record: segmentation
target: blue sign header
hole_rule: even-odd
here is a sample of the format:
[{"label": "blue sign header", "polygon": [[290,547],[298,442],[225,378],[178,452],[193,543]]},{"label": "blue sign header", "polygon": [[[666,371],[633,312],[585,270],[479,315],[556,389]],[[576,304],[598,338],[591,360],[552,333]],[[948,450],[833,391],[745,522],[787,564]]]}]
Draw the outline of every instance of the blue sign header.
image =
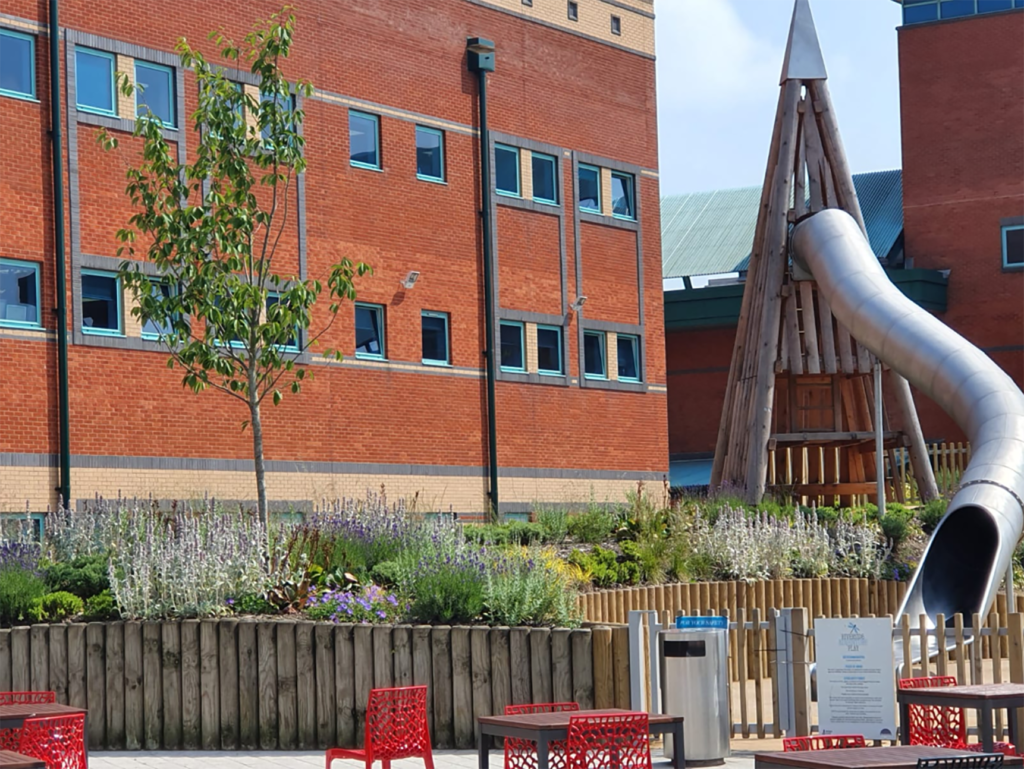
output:
[{"label": "blue sign header", "polygon": [[723,616],[705,616],[689,617],[681,616],[676,618],[675,629],[688,630],[695,630],[699,629],[704,630],[712,629],[723,630],[728,630],[728,619]]}]

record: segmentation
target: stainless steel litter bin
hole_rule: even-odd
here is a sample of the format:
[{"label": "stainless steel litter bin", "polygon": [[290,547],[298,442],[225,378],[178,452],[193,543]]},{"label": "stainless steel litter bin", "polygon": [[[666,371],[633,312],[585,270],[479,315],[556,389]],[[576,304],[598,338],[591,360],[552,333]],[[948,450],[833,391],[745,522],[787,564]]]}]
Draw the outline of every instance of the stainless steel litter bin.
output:
[{"label": "stainless steel litter bin", "polygon": [[[659,651],[663,712],[684,717],[684,757],[687,762],[713,763],[721,762],[730,755],[730,733],[728,691],[728,620],[724,617],[678,617],[675,628],[659,632]],[[670,737],[665,737],[666,756],[673,757],[675,748]]]}]

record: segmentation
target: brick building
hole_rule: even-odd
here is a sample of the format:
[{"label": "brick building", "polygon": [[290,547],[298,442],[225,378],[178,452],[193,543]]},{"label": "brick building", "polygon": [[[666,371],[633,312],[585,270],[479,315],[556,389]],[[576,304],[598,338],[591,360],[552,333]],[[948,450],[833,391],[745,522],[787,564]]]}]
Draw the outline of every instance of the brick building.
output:
[{"label": "brick building", "polygon": [[[497,372],[495,410],[501,508],[512,512],[532,504],[616,500],[639,480],[661,480],[668,464],[660,251],[652,0],[435,0],[426,4],[413,0],[311,0],[298,6],[296,43],[285,74],[314,83],[315,95],[302,100],[308,169],[297,189],[296,214],[285,237],[282,272],[320,278],[341,256],[370,263],[376,274],[359,282],[359,306],[346,305],[323,344],[346,354],[341,364],[306,355],[315,376],[302,393],[264,411],[269,498],[279,505],[362,493],[383,483],[391,496],[416,494],[429,507],[481,512],[487,506],[488,459],[477,76],[467,70],[467,37],[494,40],[498,67],[488,80],[491,173],[487,195],[494,225],[495,326],[503,364]],[[196,106],[196,83],[172,53],[182,35],[215,57],[206,33],[220,27],[237,40],[278,5],[270,2],[150,4],[116,0],[101,7],[79,0],[60,2],[64,195],[66,199],[70,476],[72,499],[119,493],[169,499],[213,494],[223,499],[254,499],[250,436],[239,429],[246,409],[216,393],[188,393],[157,343],[130,315],[129,299],[116,279],[115,234],[132,213],[124,194],[124,165],[138,145],[129,135],[137,106],[112,89],[115,70],[146,84],[150,109],[163,117],[179,158],[187,159],[198,141],[188,118]],[[54,195],[51,159],[50,60],[46,3],[8,0],[0,13],[0,475],[0,512],[43,508],[58,498],[60,446]],[[120,151],[107,153],[96,142],[102,127],[120,136]],[[242,88],[259,88],[250,74],[234,72]],[[402,280],[413,270],[421,276],[411,289]]]}]

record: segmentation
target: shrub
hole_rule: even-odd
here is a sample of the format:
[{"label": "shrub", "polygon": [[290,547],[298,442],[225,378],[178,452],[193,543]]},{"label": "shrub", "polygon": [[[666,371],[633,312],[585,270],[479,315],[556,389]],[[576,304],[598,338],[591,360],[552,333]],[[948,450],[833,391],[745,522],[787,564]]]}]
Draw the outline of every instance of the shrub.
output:
[{"label": "shrub", "polygon": [[615,515],[592,502],[587,509],[582,512],[571,515],[568,519],[567,526],[568,534],[577,541],[589,544],[596,544],[606,541],[615,529]]},{"label": "shrub", "polygon": [[226,603],[234,613],[249,615],[259,615],[272,614],[276,612],[276,607],[262,594],[249,593],[241,596],[236,599],[226,599]]},{"label": "shrub", "polygon": [[595,585],[602,587],[610,587],[621,584],[631,585],[636,584],[640,581],[640,568],[636,561],[626,556],[620,556],[613,551],[596,545],[589,553],[576,549],[571,552],[568,559],[570,564],[577,566],[583,573],[588,574]]},{"label": "shrub", "polygon": [[78,596],[66,591],[57,591],[43,596],[37,601],[35,613],[33,620],[37,622],[60,622],[83,613],[84,609],[83,600]]},{"label": "shrub", "polygon": [[42,579],[34,572],[18,566],[2,566],[0,570],[0,622],[7,624],[33,621],[37,603],[45,593],[45,585]]},{"label": "shrub", "polygon": [[403,613],[403,608],[395,595],[373,584],[352,591],[338,590],[324,590],[312,595],[307,603],[306,614],[313,620],[328,620],[338,623],[348,622],[361,623],[384,623],[397,621]]},{"label": "shrub", "polygon": [[104,554],[81,555],[68,562],[55,563],[46,570],[45,579],[47,587],[53,592],[64,591],[74,594],[83,600],[99,594],[110,587],[108,576],[108,557]]},{"label": "shrub", "polygon": [[506,545],[517,545],[524,546],[539,543],[543,538],[545,529],[539,524],[520,521],[512,521],[506,524],[483,524],[466,526],[464,530],[467,540],[481,544]]},{"label": "shrub", "polygon": [[402,572],[400,564],[396,561],[384,561],[374,566],[370,573],[371,578],[374,583],[386,587],[393,587],[399,584]]},{"label": "shrub", "polygon": [[527,624],[554,624],[560,627],[571,627],[579,625],[580,617],[576,597],[576,582],[563,570],[559,569],[557,556],[551,552],[535,551],[531,553],[516,552],[498,561],[487,571],[484,614],[492,624],[515,626]]},{"label": "shrub", "polygon": [[85,600],[82,614],[85,621],[101,621],[120,618],[113,596],[109,590],[105,590],[99,594],[91,597]]},{"label": "shrub", "polygon": [[879,519],[879,523],[883,536],[892,542],[895,548],[899,546],[909,533],[912,514],[902,505],[895,503],[886,508],[885,512]]},{"label": "shrub", "polygon": [[948,506],[948,500],[942,497],[931,500],[918,509],[917,516],[922,528],[925,533],[930,534],[934,531],[945,514]]},{"label": "shrub", "polygon": [[568,527],[569,517],[566,510],[553,508],[542,508],[536,512],[536,521],[543,531],[543,538],[544,542],[558,543],[563,542],[568,534]]}]

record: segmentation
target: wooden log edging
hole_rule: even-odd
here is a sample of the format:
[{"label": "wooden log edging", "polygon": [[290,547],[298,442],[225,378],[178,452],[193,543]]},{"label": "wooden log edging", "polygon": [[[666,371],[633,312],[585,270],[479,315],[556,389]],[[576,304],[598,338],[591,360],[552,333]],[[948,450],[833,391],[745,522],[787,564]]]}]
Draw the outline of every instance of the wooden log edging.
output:
[{"label": "wooden log edging", "polygon": [[629,688],[629,662],[621,633],[606,628],[584,629],[335,625],[323,623],[226,618],[204,620],[38,625],[28,628],[0,629],[0,689],[47,689],[55,691],[58,701],[89,708],[89,744],[92,749],[209,750],[241,748],[266,750],[361,745],[368,691],[375,686],[426,683],[430,688],[431,731],[436,746],[474,747],[476,718],[501,711],[507,703],[577,699],[584,707],[620,701]]}]

